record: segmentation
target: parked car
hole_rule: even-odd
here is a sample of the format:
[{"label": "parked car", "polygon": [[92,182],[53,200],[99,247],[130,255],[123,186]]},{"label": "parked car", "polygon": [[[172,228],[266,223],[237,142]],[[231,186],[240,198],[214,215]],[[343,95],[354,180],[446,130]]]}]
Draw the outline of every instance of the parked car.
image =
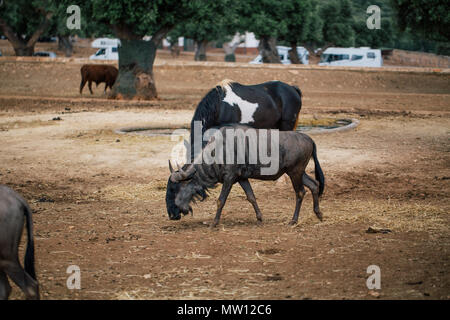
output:
[{"label": "parked car", "polygon": [[57,57],[55,53],[54,52],[40,51],[39,51],[32,54],[34,55],[32,56],[43,57],[55,58]]},{"label": "parked car", "polygon": [[[282,46],[276,46],[277,50],[282,64],[291,64],[290,58],[289,57],[289,53],[290,47]],[[297,49],[298,56],[301,62],[301,63],[306,65],[309,64],[309,52],[303,47],[298,46]],[[259,54],[255,59],[250,62],[250,64],[261,64],[263,63],[261,54],[260,56]]]},{"label": "parked car", "polygon": [[89,59],[96,60],[118,60],[118,47],[120,44],[120,40],[118,39],[100,38],[95,40],[94,40],[91,45],[94,48],[99,48],[99,49],[95,54],[90,56]]},{"label": "parked car", "polygon": [[324,66],[351,66],[374,67],[380,67],[383,65],[383,61],[380,49],[371,49],[370,47],[350,48],[343,48],[329,47],[322,53],[321,58],[319,65]]}]

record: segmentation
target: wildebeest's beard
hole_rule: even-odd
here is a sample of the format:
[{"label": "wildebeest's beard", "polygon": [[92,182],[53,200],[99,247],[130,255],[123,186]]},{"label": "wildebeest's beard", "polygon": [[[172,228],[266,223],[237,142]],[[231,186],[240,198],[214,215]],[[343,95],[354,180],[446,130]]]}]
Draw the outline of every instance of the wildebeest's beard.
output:
[{"label": "wildebeest's beard", "polygon": [[167,187],[166,199],[166,203],[169,219],[174,220],[179,220],[181,217],[181,212],[185,215],[189,213],[189,212],[193,212],[190,202],[194,202],[198,200],[202,201],[207,198],[207,189],[193,179],[188,180],[179,182],[173,182],[169,179]]},{"label": "wildebeest's beard", "polygon": [[180,183],[176,183],[172,182],[169,178],[166,193],[166,204],[167,210],[169,217],[169,219],[174,220],[179,220],[181,217],[180,213],[181,213],[180,209],[176,206],[175,201],[176,196],[180,189]]}]

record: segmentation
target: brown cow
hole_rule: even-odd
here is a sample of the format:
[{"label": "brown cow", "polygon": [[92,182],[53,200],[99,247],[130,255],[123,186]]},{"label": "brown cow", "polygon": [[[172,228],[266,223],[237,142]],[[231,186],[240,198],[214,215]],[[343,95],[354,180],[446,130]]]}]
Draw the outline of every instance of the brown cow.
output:
[{"label": "brown cow", "polygon": [[118,70],[115,66],[103,65],[89,64],[91,65],[83,65],[81,68],[81,77],[82,77],[80,85],[80,95],[87,81],[88,82],[88,86],[91,94],[93,94],[92,87],[91,88],[92,82],[96,82],[97,87],[99,83],[105,82],[105,86],[104,93],[106,93],[107,86],[109,86],[111,90],[115,82],[118,74]]}]

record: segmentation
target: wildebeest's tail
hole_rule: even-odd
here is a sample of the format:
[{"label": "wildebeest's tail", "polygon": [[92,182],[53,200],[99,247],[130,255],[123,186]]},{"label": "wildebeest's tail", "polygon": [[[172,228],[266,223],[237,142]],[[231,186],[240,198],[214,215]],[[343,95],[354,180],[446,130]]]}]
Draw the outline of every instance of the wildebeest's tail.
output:
[{"label": "wildebeest's tail", "polygon": [[316,179],[319,183],[319,195],[320,197],[323,193],[325,185],[325,180],[324,175],[319,163],[317,156],[316,147],[316,145],[313,141],[313,156],[315,167],[315,177]]},{"label": "wildebeest's tail", "polygon": [[34,279],[36,280],[35,266],[34,255],[34,250],[33,229],[32,216],[31,211],[28,205],[24,203],[25,211],[26,224],[27,232],[27,236],[28,240],[27,245],[24,261],[24,268],[27,273]]}]

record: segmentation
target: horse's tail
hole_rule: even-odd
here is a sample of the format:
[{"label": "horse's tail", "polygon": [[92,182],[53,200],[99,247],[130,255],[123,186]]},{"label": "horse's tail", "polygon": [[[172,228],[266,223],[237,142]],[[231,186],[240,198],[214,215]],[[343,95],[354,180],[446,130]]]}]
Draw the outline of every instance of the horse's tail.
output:
[{"label": "horse's tail", "polygon": [[299,94],[300,100],[302,97],[302,93],[300,89],[296,86],[293,86],[293,87],[297,92]]},{"label": "horse's tail", "polygon": [[325,185],[325,180],[324,175],[317,157],[317,154],[316,145],[313,141],[313,156],[315,167],[315,176],[316,180],[319,182],[319,195],[320,197],[323,193]]},{"label": "horse's tail", "polygon": [[300,112],[302,105],[302,93],[300,89],[296,86],[291,86],[295,89],[299,96],[300,100],[300,105],[297,114],[295,124],[293,128],[293,130],[297,130],[295,129],[297,128],[300,116]]},{"label": "horse's tail", "polygon": [[24,261],[24,269],[32,278],[36,280],[35,263],[34,250],[33,229],[32,214],[30,209],[28,205],[24,203],[26,223],[27,233],[27,246]]}]

